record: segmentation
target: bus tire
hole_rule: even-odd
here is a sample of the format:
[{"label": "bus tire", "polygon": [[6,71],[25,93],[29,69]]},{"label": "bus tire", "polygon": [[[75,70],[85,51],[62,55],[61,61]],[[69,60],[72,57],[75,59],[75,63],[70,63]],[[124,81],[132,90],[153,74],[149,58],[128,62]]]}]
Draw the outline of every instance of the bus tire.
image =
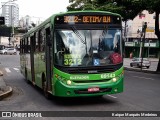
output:
[{"label": "bus tire", "polygon": [[44,95],[47,99],[50,99],[51,97],[50,93],[47,91],[46,79],[43,74],[42,80],[43,82],[42,87]]}]

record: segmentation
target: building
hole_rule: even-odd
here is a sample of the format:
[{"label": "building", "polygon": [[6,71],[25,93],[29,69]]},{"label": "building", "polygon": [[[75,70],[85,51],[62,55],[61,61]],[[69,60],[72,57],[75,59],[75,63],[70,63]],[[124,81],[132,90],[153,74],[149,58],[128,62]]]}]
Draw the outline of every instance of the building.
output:
[{"label": "building", "polygon": [[2,2],[2,16],[5,17],[5,25],[7,26],[11,26],[18,27],[19,23],[19,8],[18,4],[17,4],[13,2],[8,2],[6,5],[6,2]]},{"label": "building", "polygon": [[[133,57],[140,57],[142,53],[143,57],[155,57],[157,58],[159,54],[159,48],[160,44],[158,39],[156,35],[155,34],[155,13],[151,14],[148,11],[144,10],[141,14],[137,15],[133,20],[134,21],[130,21],[130,24],[127,25],[126,31],[127,35],[126,33],[125,50],[125,56],[128,57],[130,56],[130,53],[133,53]],[[141,37],[142,27],[145,22],[147,23],[147,26],[145,36],[145,40],[144,37]],[[142,40],[144,44],[144,48],[142,48]]]},{"label": "building", "polygon": [[31,27],[31,17],[28,15],[24,16],[26,17],[21,17],[19,21],[19,25],[21,27],[19,28],[28,29]]},{"label": "building", "polygon": [[[26,16],[20,18],[19,22],[19,26],[22,28],[29,30],[34,27],[39,25],[40,24],[44,21],[44,18],[40,17],[38,17],[26,15]],[[34,25],[36,26],[33,26]]]}]

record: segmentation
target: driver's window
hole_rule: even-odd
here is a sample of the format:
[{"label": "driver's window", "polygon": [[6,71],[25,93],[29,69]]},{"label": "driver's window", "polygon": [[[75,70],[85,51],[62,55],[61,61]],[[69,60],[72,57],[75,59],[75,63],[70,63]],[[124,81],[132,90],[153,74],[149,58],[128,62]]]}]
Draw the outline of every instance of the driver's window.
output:
[{"label": "driver's window", "polygon": [[61,65],[62,65],[63,61],[63,56],[65,51],[65,47],[61,34],[58,32],[57,31],[55,35],[56,37],[56,42],[55,46],[56,44],[55,49],[55,59],[56,61],[55,62]]}]

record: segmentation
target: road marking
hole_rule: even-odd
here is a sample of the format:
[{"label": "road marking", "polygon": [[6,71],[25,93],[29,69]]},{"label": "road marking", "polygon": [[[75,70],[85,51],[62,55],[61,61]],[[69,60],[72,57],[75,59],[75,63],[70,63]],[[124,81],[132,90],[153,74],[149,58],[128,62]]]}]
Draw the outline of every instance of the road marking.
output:
[{"label": "road marking", "polygon": [[14,68],[20,68],[20,66],[14,66]]},{"label": "road marking", "polygon": [[142,77],[136,76],[131,76],[134,77],[144,79],[155,80],[151,78]]},{"label": "road marking", "polygon": [[14,70],[19,71],[19,69],[17,68],[13,68]]},{"label": "road marking", "polygon": [[5,68],[6,73],[7,72],[12,72],[8,69],[10,68]]},{"label": "road marking", "polygon": [[115,99],[117,98],[117,97],[110,95],[106,95]]}]

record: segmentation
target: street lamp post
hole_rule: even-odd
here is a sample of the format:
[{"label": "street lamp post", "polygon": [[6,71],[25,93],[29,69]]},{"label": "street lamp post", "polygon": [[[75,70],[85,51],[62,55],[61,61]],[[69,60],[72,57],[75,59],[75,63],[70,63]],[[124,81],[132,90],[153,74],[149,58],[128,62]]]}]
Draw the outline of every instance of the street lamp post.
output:
[{"label": "street lamp post", "polygon": [[144,22],[142,28],[142,34],[143,38],[142,41],[142,45],[141,58],[141,70],[142,70],[143,56],[144,49],[145,37],[147,25],[147,22]]},{"label": "street lamp post", "polygon": [[14,21],[13,12],[12,14],[13,8],[12,10],[13,7],[11,5],[11,20],[12,32],[12,39],[11,40],[14,47]]}]

